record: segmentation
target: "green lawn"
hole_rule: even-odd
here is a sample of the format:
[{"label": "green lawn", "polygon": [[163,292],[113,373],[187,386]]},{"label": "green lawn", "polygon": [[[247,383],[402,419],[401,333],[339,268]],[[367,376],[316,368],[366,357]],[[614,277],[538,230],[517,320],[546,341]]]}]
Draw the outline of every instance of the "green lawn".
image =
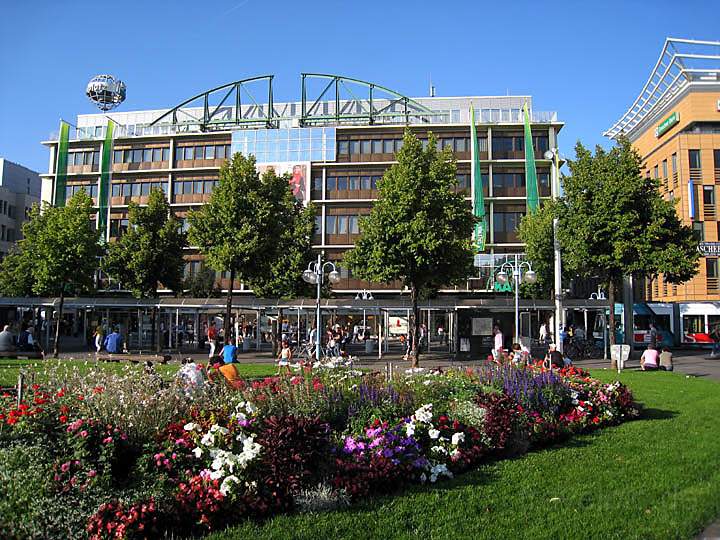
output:
[{"label": "green lawn", "polygon": [[[720,383],[666,372],[653,373],[625,372],[620,376],[646,408],[641,419],[568,441],[563,445],[529,453],[521,458],[490,463],[478,470],[434,487],[417,487],[398,496],[374,499],[346,510],[320,514],[284,515],[262,524],[250,523],[216,534],[213,539],[275,538],[280,539],[331,538],[420,538],[424,540],[466,538],[659,538],[691,538],[720,514]],[[600,369],[593,374],[603,380],[615,380],[616,374]]]},{"label": "green lawn", "polygon": [[[88,373],[94,369],[102,371],[119,373],[129,365],[136,369],[142,369],[141,364],[130,364],[122,362],[98,362],[82,360],[29,360],[0,358],[0,387],[16,386],[19,373],[22,369],[31,379],[34,373],[34,380],[39,382],[43,380],[43,373],[47,370],[58,368],[71,370],[75,369]],[[274,365],[254,363],[248,364],[240,363],[236,365],[241,376],[250,378],[274,375],[278,371]],[[179,364],[162,364],[156,363],[154,366],[157,372],[164,378],[171,378],[179,368]]]}]

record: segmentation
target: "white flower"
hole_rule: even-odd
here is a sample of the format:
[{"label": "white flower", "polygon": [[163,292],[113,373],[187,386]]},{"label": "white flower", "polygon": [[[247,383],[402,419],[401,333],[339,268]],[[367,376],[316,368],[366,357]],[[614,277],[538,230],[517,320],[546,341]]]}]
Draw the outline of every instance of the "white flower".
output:
[{"label": "white flower", "polygon": [[214,444],[214,436],[212,432],[208,432],[202,437],[201,442],[204,446],[213,446]]},{"label": "white flower", "polygon": [[200,427],[199,426],[199,425],[195,423],[192,422],[185,424],[184,429],[186,431],[192,431]]},{"label": "white flower", "polygon": [[465,441],[465,434],[461,432],[456,432],[458,433],[453,434],[451,441],[452,444],[456,446]]},{"label": "white flower", "polygon": [[428,432],[428,434],[431,439],[435,439],[439,438],[440,434],[439,430],[435,429],[430,429]]},{"label": "white flower", "polygon": [[431,449],[432,452],[435,452],[441,454],[448,454],[448,452],[444,447],[437,445],[439,446],[433,446]]},{"label": "white flower", "polygon": [[425,423],[429,423],[432,419],[432,403],[426,404],[421,407],[415,411],[415,418],[418,422]]},{"label": "white flower", "polygon": [[221,478],[223,475],[223,471],[221,470],[217,471],[214,471],[210,473],[209,478],[213,480],[217,480]]},{"label": "white flower", "polygon": [[427,481],[427,477],[425,473],[422,473],[420,477],[421,482],[423,483]]},{"label": "white flower", "polygon": [[240,412],[236,412],[234,416],[235,416],[235,419],[239,422],[243,422],[247,420],[247,416],[244,413]]},{"label": "white flower", "polygon": [[412,422],[408,422],[405,426],[406,432],[406,436],[409,437],[413,436],[415,432],[415,424]]},{"label": "white flower", "polygon": [[431,385],[433,382],[433,381],[428,379],[423,382],[423,384],[427,386],[427,385]]},{"label": "white flower", "polygon": [[245,410],[250,414],[254,414],[254,412],[258,409],[249,401],[248,400],[245,404]]},{"label": "white flower", "polygon": [[199,459],[201,456],[203,451],[201,448],[197,447],[191,451],[194,453],[195,457]]},{"label": "white flower", "polygon": [[240,480],[234,475],[230,475],[225,478],[221,484],[219,491],[223,496],[227,496],[228,492],[233,484],[239,484]]},{"label": "white flower", "polygon": [[230,431],[226,428],[215,424],[210,428],[210,433],[220,432],[221,434],[225,435]]}]

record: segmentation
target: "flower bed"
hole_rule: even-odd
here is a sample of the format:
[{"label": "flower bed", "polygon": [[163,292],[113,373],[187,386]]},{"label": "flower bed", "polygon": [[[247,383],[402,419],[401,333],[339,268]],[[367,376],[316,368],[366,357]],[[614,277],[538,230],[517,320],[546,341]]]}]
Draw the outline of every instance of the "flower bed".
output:
[{"label": "flower bed", "polygon": [[631,394],[621,383],[602,384],[581,370],[545,371],[538,367],[491,366],[478,370],[438,372],[420,371],[389,383],[380,375],[365,374],[345,368],[307,368],[297,375],[248,381],[230,388],[223,384],[208,384],[192,389],[179,382],[169,385],[138,373],[70,377],[31,387],[28,400],[16,408],[13,396],[2,396],[0,403],[0,526],[20,538],[135,538],[200,535],[249,518],[260,519],[280,512],[328,510],[374,494],[397,492],[409,484],[433,484],[480,465],[485,460],[524,453],[527,449],[626,420],[639,414]]}]

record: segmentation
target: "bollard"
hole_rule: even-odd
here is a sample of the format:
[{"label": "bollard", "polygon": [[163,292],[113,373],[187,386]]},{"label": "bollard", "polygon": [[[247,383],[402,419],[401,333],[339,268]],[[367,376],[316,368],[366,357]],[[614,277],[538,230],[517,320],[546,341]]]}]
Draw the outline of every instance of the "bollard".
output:
[{"label": "bollard", "polygon": [[21,371],[18,376],[17,391],[17,407],[19,407],[22,402],[23,397],[24,375]]}]

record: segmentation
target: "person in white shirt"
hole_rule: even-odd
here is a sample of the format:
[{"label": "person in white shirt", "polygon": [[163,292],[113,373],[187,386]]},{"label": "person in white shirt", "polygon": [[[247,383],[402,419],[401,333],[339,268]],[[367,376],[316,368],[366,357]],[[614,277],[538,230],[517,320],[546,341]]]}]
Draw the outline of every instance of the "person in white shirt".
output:
[{"label": "person in white shirt", "polygon": [[504,338],[503,334],[498,325],[495,325],[493,330],[494,338],[494,351],[498,353],[503,352]]}]

